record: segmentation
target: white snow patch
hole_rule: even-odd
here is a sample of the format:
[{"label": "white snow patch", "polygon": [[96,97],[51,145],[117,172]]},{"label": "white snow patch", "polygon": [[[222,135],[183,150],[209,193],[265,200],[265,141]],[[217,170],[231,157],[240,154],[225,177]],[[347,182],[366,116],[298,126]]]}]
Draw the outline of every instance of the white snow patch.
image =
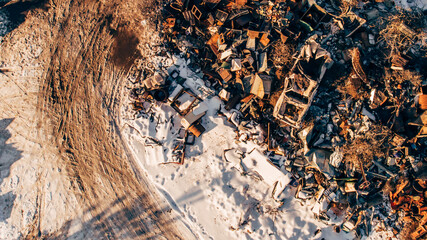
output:
[{"label": "white snow patch", "polygon": [[416,7],[425,10],[427,10],[427,1],[425,0],[395,0],[396,5],[401,7],[405,9],[409,9],[413,7]]}]

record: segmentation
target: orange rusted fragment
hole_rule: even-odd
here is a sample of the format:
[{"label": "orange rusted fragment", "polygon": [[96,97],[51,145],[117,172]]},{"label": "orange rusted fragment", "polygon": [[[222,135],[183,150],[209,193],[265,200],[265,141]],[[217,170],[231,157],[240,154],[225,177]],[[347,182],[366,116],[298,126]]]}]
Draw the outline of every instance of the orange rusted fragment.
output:
[{"label": "orange rusted fragment", "polygon": [[427,233],[427,229],[423,226],[419,226],[412,234],[411,232],[411,238],[414,239],[420,239],[423,235]]},{"label": "orange rusted fragment", "polygon": [[247,34],[249,38],[258,38],[260,33],[257,31],[248,30],[248,33]]},{"label": "orange rusted fragment", "polygon": [[409,182],[409,180],[405,180],[397,186],[397,189],[395,193],[393,194],[392,199],[396,198],[399,193],[404,189]]},{"label": "orange rusted fragment", "polygon": [[269,37],[268,39],[268,35],[269,34],[266,33],[262,34],[262,36],[260,40],[260,42],[263,46],[267,46],[270,41]]},{"label": "orange rusted fragment", "polygon": [[175,25],[176,19],[174,18],[167,18],[165,22],[163,24],[165,28],[173,28]]},{"label": "orange rusted fragment", "polygon": [[242,103],[246,103],[250,101],[251,99],[255,97],[255,95],[251,94],[250,95],[246,97],[241,100]]},{"label": "orange rusted fragment", "polygon": [[219,53],[218,48],[218,40],[220,36],[218,33],[214,34],[210,39],[210,40],[207,41],[207,45],[209,45],[211,49],[214,53],[216,55],[220,54]]}]

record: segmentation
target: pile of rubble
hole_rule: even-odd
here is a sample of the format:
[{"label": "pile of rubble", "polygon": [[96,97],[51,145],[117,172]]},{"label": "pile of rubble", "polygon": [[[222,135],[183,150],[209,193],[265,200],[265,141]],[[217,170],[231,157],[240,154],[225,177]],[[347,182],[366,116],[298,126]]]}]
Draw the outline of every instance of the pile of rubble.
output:
[{"label": "pile of rubble", "polygon": [[[179,0],[166,3],[158,26],[164,40],[163,54],[171,53],[184,57],[190,68],[200,77],[200,81],[189,85],[177,69],[166,71],[148,66],[137,74],[138,87],[132,90],[133,108],[138,111],[147,111],[144,103],[148,101],[168,102],[182,118],[183,132],[174,150],[177,163],[182,163],[185,156],[185,146],[191,143],[205,131],[201,120],[210,107],[202,101],[208,96],[217,95],[224,103],[225,108],[218,112],[236,127],[238,141],[258,140],[258,144],[266,146],[266,155],[271,159],[278,155],[286,160],[270,162],[292,174],[291,185],[297,186],[295,198],[313,205],[313,213],[322,221],[333,225],[338,215],[342,221],[335,230],[355,231],[358,236],[369,235],[373,229],[392,229],[397,236],[418,239],[427,234],[427,173],[426,169],[427,103],[426,15],[415,8],[411,13],[396,8],[391,0],[368,1],[332,0],[305,1],[295,0],[276,1],[238,0]],[[263,137],[252,135],[250,129],[256,127],[262,129]]]}]

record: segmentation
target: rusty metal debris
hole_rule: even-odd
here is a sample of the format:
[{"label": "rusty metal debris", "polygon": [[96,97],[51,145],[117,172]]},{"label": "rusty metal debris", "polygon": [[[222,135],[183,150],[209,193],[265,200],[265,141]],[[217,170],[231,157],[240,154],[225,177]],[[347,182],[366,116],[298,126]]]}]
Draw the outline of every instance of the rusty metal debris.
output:
[{"label": "rusty metal debris", "polygon": [[[306,203],[314,202],[313,212],[319,220],[335,226],[336,231],[354,231],[357,236],[368,235],[374,230],[388,229],[401,238],[419,239],[427,234],[427,159],[427,110],[425,19],[415,13],[409,18],[383,1],[359,2],[353,7],[349,1],[246,1],[192,0],[178,1],[166,1],[160,26],[165,41],[164,48],[185,58],[210,91],[223,101],[222,115],[237,131],[236,141],[256,140],[266,148],[275,178],[269,179],[268,174],[259,173],[259,178],[267,178],[271,184],[278,184],[273,193],[277,199],[285,185],[296,186],[295,197]],[[135,111],[146,112],[150,109],[144,102],[167,102],[181,117],[182,130],[185,134],[176,144],[174,152],[178,163],[182,163],[185,156],[185,148],[205,131],[202,120],[209,107],[203,104],[199,95],[183,85],[185,81],[177,70],[166,73],[145,68],[138,76],[140,87],[131,90],[132,107]],[[236,149],[226,149],[223,157],[243,172],[256,171],[256,166],[250,166],[250,156],[262,154],[254,150],[246,156]],[[280,172],[284,169],[292,175],[291,179],[284,178]],[[277,162],[270,156],[280,156],[282,160]],[[262,134],[251,132],[255,128],[261,129]],[[183,41],[189,43],[186,48],[182,48]],[[408,234],[404,229],[413,229]],[[285,50],[276,49],[285,46]],[[332,221],[338,218],[341,222]]]},{"label": "rusty metal debris", "polygon": [[273,116],[286,124],[296,127],[300,127],[303,119],[310,106],[319,85],[327,69],[331,66],[333,62],[328,52],[319,46],[314,40],[310,40],[302,47],[289,76],[285,78],[285,87],[275,106]]}]

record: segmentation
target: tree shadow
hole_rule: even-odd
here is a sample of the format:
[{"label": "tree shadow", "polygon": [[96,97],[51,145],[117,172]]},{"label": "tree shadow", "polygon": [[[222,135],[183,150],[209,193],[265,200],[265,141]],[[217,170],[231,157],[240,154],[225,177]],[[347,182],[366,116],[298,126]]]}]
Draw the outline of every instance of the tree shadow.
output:
[{"label": "tree shadow", "polygon": [[201,189],[195,188],[194,190],[189,193],[185,194],[184,194],[177,199],[176,202],[177,203],[181,205],[184,203],[192,203],[203,200],[204,198],[203,192]]},{"label": "tree shadow", "polygon": [[1,210],[0,213],[0,222],[4,222],[6,220],[10,218],[11,212],[13,208],[14,202],[17,196],[10,191],[2,195],[0,195]]},{"label": "tree shadow", "polygon": [[4,1],[0,2],[0,11],[5,14],[9,23],[7,29],[4,33],[4,35],[12,31],[24,22],[27,14],[30,10],[39,9],[46,11],[49,7],[48,0],[26,0],[28,1],[20,0],[17,1]]},{"label": "tree shadow", "polygon": [[14,119],[15,118],[7,118],[5,119],[1,119],[0,122],[0,185],[1,185],[4,179],[9,176],[10,172],[10,169],[11,165],[22,157],[22,151],[19,150],[13,146],[13,143],[6,143],[11,137],[12,136],[10,132],[6,128],[11,124]]},{"label": "tree shadow", "polygon": [[[312,239],[317,228],[316,224],[305,220],[299,214],[289,215],[284,213],[296,207],[291,204],[290,199],[285,201],[283,206],[277,205],[277,215],[270,215],[267,211],[263,210],[268,203],[265,198],[260,198],[257,193],[247,193],[241,190],[247,186],[256,181],[247,176],[247,181],[241,181],[236,179],[240,172],[233,168],[227,170],[223,170],[222,176],[217,178],[213,178],[209,186],[211,188],[215,188],[215,190],[222,191],[227,197],[227,201],[232,203],[238,209],[237,212],[242,212],[237,226],[232,226],[242,233],[242,239],[258,239],[245,231],[249,228],[252,232],[256,232],[264,239],[290,239],[294,240],[301,239]],[[278,229],[285,226],[292,229],[292,233],[290,234]],[[285,193],[292,198],[294,194],[291,194],[288,187]],[[325,230],[322,236],[329,236]],[[287,220],[291,223],[284,224]],[[234,216],[240,216],[235,214]]]},{"label": "tree shadow", "polygon": [[[85,210],[83,215],[93,216],[88,220],[81,222],[81,228],[76,231],[71,231],[72,226],[77,219],[67,221],[57,232],[46,235],[39,236],[44,239],[134,239],[164,239],[165,233],[174,233],[175,222],[180,221],[181,216],[177,215],[173,218],[165,218],[160,216],[172,210],[168,207],[161,209],[157,208],[156,204],[145,204],[145,199],[151,197],[146,194],[144,194],[138,198],[132,199],[126,195],[118,198],[106,207],[98,206],[94,206]],[[124,202],[130,202],[130,207],[122,207]],[[162,226],[162,230],[158,230],[157,226]],[[173,239],[182,239],[175,235]],[[112,210],[117,208],[120,210]],[[98,212],[98,214],[93,213]]]},{"label": "tree shadow", "polygon": [[[5,143],[10,139],[12,135],[6,128],[11,124],[14,118],[6,118],[0,120],[0,187],[4,179],[10,175],[10,167],[17,161],[22,157],[22,152],[16,148],[10,143]],[[16,199],[16,195],[10,191],[0,196],[0,202],[1,206],[0,215],[0,222],[2,222],[9,218],[13,207],[14,200]]]}]

